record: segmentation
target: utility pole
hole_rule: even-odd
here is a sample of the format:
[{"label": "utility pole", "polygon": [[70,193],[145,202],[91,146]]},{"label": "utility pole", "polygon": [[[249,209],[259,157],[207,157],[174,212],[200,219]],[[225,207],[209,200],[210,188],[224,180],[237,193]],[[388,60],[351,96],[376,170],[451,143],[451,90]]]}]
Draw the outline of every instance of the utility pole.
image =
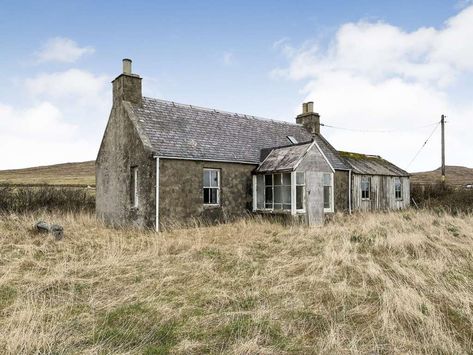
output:
[{"label": "utility pole", "polygon": [[442,183],[445,183],[445,119],[446,117],[443,113],[441,116],[441,164],[441,172],[442,176],[441,179]]}]

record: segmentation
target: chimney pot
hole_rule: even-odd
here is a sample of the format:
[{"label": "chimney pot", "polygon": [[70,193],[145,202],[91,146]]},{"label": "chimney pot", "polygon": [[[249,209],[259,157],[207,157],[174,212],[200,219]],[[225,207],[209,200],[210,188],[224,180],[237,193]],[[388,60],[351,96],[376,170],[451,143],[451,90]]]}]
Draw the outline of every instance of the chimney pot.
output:
[{"label": "chimney pot", "polygon": [[312,101],[308,102],[307,103],[307,111],[305,112],[312,113],[314,112],[314,102]]},{"label": "chimney pot", "polygon": [[132,74],[132,60],[127,58],[126,58],[122,60],[123,64],[123,74]]},{"label": "chimney pot", "polygon": [[303,103],[302,106],[302,113],[307,113],[307,103]]}]

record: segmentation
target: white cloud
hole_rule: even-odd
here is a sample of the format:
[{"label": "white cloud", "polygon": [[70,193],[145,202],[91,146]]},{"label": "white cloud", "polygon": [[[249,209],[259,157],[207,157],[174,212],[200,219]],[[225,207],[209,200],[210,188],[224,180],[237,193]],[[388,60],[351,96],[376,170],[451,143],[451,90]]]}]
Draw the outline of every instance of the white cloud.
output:
[{"label": "white cloud", "polygon": [[[372,23],[368,22],[348,23],[340,27],[326,49],[319,43],[306,43],[298,48],[290,45],[286,39],[275,44],[289,60],[288,68],[276,68],[271,75],[288,79],[308,81],[302,90],[307,100],[315,101],[317,110],[321,113],[323,122],[337,126],[359,129],[411,129],[411,132],[399,132],[395,134],[369,134],[323,129],[324,134],[328,136],[337,148],[379,154],[406,168],[413,155],[427,137],[430,127],[419,131],[411,128],[438,120],[443,112],[452,117],[447,127],[447,163],[473,166],[471,119],[473,103],[459,105],[455,97],[456,83],[460,80],[473,79],[473,44],[468,39],[473,37],[473,5],[446,21],[442,29],[422,28],[409,32],[392,25],[378,22]],[[415,170],[436,168],[439,164],[438,140],[436,136],[410,169]]]},{"label": "white cloud", "polygon": [[72,161],[95,159],[111,105],[111,89],[108,76],[98,75],[79,69],[71,69],[62,72],[44,73],[24,81],[23,91],[18,94],[30,100],[26,107],[20,108],[0,103],[0,152],[14,152],[14,154],[7,154],[0,159],[0,169],[25,167]]},{"label": "white cloud", "polygon": [[81,57],[85,55],[95,53],[95,48],[88,46],[84,47],[80,47],[76,42],[70,39],[61,37],[56,37],[48,40],[36,54],[36,58],[39,63],[46,62],[57,62],[72,63],[76,61]]}]

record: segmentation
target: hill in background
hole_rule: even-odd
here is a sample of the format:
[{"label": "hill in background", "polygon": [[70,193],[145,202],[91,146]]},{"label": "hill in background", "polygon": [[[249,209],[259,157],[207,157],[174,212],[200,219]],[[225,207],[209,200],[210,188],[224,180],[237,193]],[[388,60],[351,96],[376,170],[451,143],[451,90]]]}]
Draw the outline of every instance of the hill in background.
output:
[{"label": "hill in background", "polygon": [[[459,166],[446,166],[446,181],[448,185],[455,186],[464,186],[468,184],[473,184],[473,169],[465,167]],[[420,184],[424,185],[433,184],[441,182],[441,168],[432,171],[412,173],[411,182],[414,184]]]},{"label": "hill in background", "polygon": [[[83,186],[95,186],[95,161],[85,161],[87,162],[68,163],[22,169],[6,170],[0,171],[0,184],[31,185],[60,185]],[[446,180],[449,185],[456,186],[463,186],[469,184],[473,184],[473,169],[459,166],[446,166]],[[434,184],[441,181],[441,175],[440,168],[432,171],[412,173],[411,182],[414,184]]]},{"label": "hill in background", "polygon": [[0,184],[30,185],[59,185],[82,186],[95,186],[95,161],[88,161],[84,162],[68,163],[28,168],[23,169],[7,170],[0,171]]}]

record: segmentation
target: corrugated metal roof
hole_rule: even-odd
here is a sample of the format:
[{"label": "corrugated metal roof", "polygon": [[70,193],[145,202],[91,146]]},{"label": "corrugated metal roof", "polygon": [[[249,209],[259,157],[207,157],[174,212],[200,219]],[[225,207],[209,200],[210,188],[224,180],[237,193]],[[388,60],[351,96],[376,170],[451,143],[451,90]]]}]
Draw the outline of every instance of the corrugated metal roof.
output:
[{"label": "corrugated metal roof", "polygon": [[339,151],[339,156],[344,159],[346,163],[350,165],[354,173],[369,175],[376,175],[399,176],[410,176],[407,172],[384,159],[379,156],[361,154],[357,153]]},{"label": "corrugated metal roof", "polygon": [[259,172],[289,171],[292,171],[296,166],[299,161],[304,155],[307,151],[310,146],[311,146],[312,142],[308,142],[306,143],[283,147],[273,149],[268,155],[256,171]]}]

